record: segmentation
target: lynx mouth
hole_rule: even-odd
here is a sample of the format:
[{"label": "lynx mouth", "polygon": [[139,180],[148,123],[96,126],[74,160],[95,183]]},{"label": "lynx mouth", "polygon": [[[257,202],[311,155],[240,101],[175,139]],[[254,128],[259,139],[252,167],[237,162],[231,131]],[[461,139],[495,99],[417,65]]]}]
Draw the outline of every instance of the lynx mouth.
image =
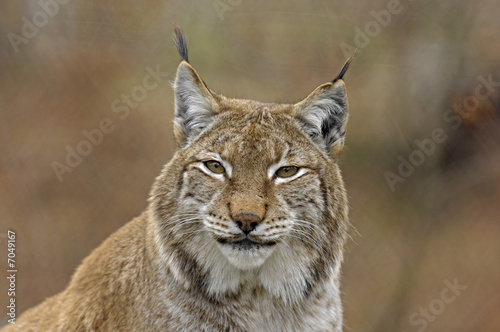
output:
[{"label": "lynx mouth", "polygon": [[222,244],[224,244],[231,245],[234,249],[245,250],[252,250],[259,249],[263,247],[268,247],[273,246],[277,243],[275,241],[261,242],[255,241],[247,237],[233,241],[229,241],[226,239],[219,238],[217,241]]},{"label": "lynx mouth", "polygon": [[264,247],[271,246],[275,244],[275,242],[271,242],[263,243],[254,241],[248,238],[244,238],[244,239],[236,241],[232,243],[233,247],[237,248],[241,250],[247,250],[258,249],[262,247]]}]

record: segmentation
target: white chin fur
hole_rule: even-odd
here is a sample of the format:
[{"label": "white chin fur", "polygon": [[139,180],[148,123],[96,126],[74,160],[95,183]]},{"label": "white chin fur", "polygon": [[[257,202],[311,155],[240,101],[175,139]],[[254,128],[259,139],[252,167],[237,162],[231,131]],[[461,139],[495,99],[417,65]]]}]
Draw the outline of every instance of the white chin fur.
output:
[{"label": "white chin fur", "polygon": [[224,244],[226,245],[219,245],[220,250],[232,265],[242,270],[249,270],[254,269],[261,266],[272,253],[274,251],[274,247],[261,247],[258,249],[243,250],[235,248],[231,245]]}]

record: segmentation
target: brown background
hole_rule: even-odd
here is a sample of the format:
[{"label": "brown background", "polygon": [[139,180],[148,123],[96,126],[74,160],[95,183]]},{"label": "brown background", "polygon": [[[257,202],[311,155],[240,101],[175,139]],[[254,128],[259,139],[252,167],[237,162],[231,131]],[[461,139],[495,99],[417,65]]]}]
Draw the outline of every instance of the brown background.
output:
[{"label": "brown background", "polygon": [[[63,289],[78,263],[108,235],[144,210],[152,181],[174,150],[172,134],[173,95],[170,83],[179,60],[171,39],[173,21],[182,26],[189,41],[191,62],[211,88],[230,96],[261,100],[294,102],[302,99],[317,86],[334,78],[346,57],[340,43],[354,44],[358,29],[373,28],[346,77],[351,109],[346,147],[340,161],[350,197],[352,223],[358,230],[349,244],[343,279],[346,331],[500,331],[500,223],[500,171],[498,85],[487,99],[461,115],[463,123],[456,128],[442,119],[456,102],[460,105],[474,100],[480,76],[500,82],[499,1],[402,1],[386,26],[377,29],[371,11],[386,10],[390,1],[262,1],[238,0],[196,1],[72,1],[60,5],[57,13],[16,51],[9,40],[9,32],[22,36],[23,17],[30,21],[42,10],[37,1],[1,1],[0,11],[0,307],[7,305],[6,260],[6,231],[11,228],[17,232],[17,293],[18,313]],[[51,166],[52,162],[65,163],[67,145],[74,149],[83,138],[82,130],[93,130],[107,117],[115,127],[60,183]],[[411,175],[392,190],[383,175],[388,172],[398,173],[399,157],[407,160],[417,148],[415,141],[431,138],[434,128],[442,128],[447,136]],[[156,68],[171,74],[122,120],[111,110],[113,101],[142,83],[148,68]],[[441,308],[440,304],[442,291],[454,280],[467,288]],[[425,325],[411,320],[412,314],[430,306],[435,317]],[[223,14],[215,9],[223,3],[229,6]],[[1,309],[0,323],[6,321],[5,309]]]}]

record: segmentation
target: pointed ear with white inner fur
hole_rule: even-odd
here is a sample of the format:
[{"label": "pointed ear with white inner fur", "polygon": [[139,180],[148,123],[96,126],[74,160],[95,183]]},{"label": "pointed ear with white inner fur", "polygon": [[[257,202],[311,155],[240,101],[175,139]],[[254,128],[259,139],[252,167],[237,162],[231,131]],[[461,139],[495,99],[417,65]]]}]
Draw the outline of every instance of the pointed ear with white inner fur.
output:
[{"label": "pointed ear with white inner fur", "polygon": [[219,110],[219,106],[217,101],[195,70],[188,62],[182,61],[178,67],[174,84],[175,96],[175,107],[174,134],[176,141],[179,146],[183,146],[191,142],[206,128],[214,121],[215,117]]},{"label": "pointed ear with white inner fur", "polygon": [[337,158],[342,149],[345,133],[345,129],[348,117],[348,104],[345,86],[343,80],[339,79],[332,83],[327,83],[322,85],[317,88],[304,100],[294,105],[294,115],[301,125],[304,131],[312,138],[314,142],[328,153],[333,158]]}]

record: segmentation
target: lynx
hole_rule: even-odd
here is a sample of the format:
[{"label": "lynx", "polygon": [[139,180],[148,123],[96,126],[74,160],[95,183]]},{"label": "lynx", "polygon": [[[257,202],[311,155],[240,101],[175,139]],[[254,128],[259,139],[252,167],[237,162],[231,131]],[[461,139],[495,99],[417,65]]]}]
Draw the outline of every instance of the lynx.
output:
[{"label": "lynx", "polygon": [[340,293],[340,272],[344,247],[349,231],[347,198],[337,161],[344,143],[348,106],[343,78],[351,59],[344,64],[337,78],[316,88],[307,98],[295,104],[278,104],[228,98],[210,90],[189,62],[186,41],[181,31],[175,29],[176,45],[182,59],[178,67],[174,84],[175,96],[174,136],[178,147],[171,161],[167,163],[154,183],[146,211],[110,236],[82,262],[65,290],[26,312],[13,325],[9,324],[3,331],[272,331],[341,331],[343,326]]}]

